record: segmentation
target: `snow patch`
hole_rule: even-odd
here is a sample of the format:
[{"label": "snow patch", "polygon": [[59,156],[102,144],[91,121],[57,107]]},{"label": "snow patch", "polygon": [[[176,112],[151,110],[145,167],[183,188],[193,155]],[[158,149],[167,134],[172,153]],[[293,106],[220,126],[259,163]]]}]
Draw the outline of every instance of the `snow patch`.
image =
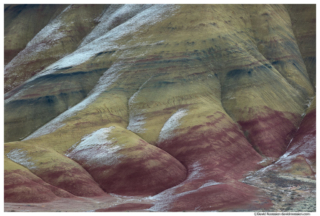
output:
[{"label": "snow patch", "polygon": [[119,62],[119,63],[112,65],[100,78],[98,82],[94,88],[89,93],[86,99],[69,109],[64,112],[51,121],[46,124],[40,128],[32,134],[23,140],[26,140],[38,137],[47,134],[51,133],[55,131],[64,125],[62,122],[68,118],[74,115],[78,112],[82,110],[97,99],[99,95],[118,79],[121,74],[119,73],[125,66]]},{"label": "snow patch", "polygon": [[113,129],[116,127],[112,126],[107,128],[102,128],[90,134],[83,137],[81,141],[73,150],[74,151],[79,151],[87,149],[93,147],[97,145],[112,144],[113,141],[108,139],[108,136],[112,130]]},{"label": "snow patch", "polygon": [[307,108],[309,108],[311,105],[313,101],[314,97],[315,96],[311,97],[310,96],[309,101],[308,99],[306,106],[307,104]]},{"label": "snow patch", "polygon": [[129,130],[135,133],[143,133],[145,130],[146,129],[142,127],[144,126],[146,122],[144,120],[146,119],[144,115],[142,114],[140,115],[130,116],[129,119],[129,123],[127,127],[127,130]]},{"label": "snow patch", "polygon": [[17,163],[29,169],[35,169],[36,167],[34,163],[35,162],[32,162],[30,157],[27,156],[27,152],[21,149],[13,149],[15,150],[11,150],[7,155],[8,158],[16,163]]},{"label": "snow patch", "polygon": [[81,141],[70,153],[66,154],[66,156],[76,160],[82,161],[85,160],[87,165],[95,165],[93,166],[101,165],[105,165],[109,166],[118,163],[118,161],[122,156],[115,153],[121,149],[120,145],[115,144],[116,140],[115,138],[109,139],[108,137],[113,129],[116,127],[112,126],[107,128],[102,128],[90,134],[83,137]]},{"label": "snow patch", "polygon": [[203,176],[203,174],[201,174],[202,168],[200,163],[198,162],[196,162],[192,164],[189,169],[189,173],[190,173],[187,178],[186,180],[188,180],[188,181],[197,179]]},{"label": "snow patch", "polygon": [[187,109],[180,109],[168,119],[162,128],[159,135],[158,142],[161,142],[168,139],[172,138],[174,135],[173,131],[180,126],[180,121],[182,118],[183,117],[187,115]]}]

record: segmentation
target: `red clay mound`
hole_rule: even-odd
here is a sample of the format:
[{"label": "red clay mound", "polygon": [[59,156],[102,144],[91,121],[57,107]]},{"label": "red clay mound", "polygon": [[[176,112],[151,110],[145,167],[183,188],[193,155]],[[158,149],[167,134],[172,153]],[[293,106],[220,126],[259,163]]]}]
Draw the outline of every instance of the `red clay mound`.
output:
[{"label": "red clay mound", "polygon": [[106,195],[106,194],[85,170],[74,167],[70,169],[70,164],[62,163],[58,165],[60,166],[55,166],[53,170],[46,170],[48,171],[40,170],[36,173],[40,178],[49,183],[55,186],[65,190],[76,196],[88,197],[101,196]]},{"label": "red clay mound", "polygon": [[5,171],[4,176],[4,198],[5,202],[33,203],[44,202],[49,202],[54,200],[59,197],[68,198],[73,198],[73,195],[63,190],[48,184],[43,181],[39,178],[25,171],[17,170],[12,171]]},{"label": "red clay mound", "polygon": [[206,175],[211,179],[217,181],[224,181],[226,178],[231,179],[240,179],[244,173],[250,170],[261,168],[257,163],[263,159],[250,145],[243,134],[239,129],[237,125],[233,123],[222,112],[217,112],[212,116],[208,116],[208,121],[200,125],[196,125],[185,129],[178,129],[184,132],[175,131],[179,134],[173,138],[164,141],[158,144],[159,147],[173,156],[188,168],[189,174],[193,172],[192,167],[197,161],[203,170],[206,170]]},{"label": "red clay mound", "polygon": [[[95,180],[105,192],[131,196],[138,195],[154,195],[166,189],[176,185],[183,181],[186,177],[186,169],[181,163],[164,151],[156,147],[149,144],[131,132],[123,129],[114,129],[114,127],[103,128],[93,133],[80,143],[68,156],[77,162],[88,171]],[[133,137],[130,143],[122,143],[116,139],[107,140],[107,135],[100,135],[108,130],[115,130],[114,134],[120,132],[122,137],[131,136]],[[98,143],[104,136],[106,141]]]},{"label": "red clay mound", "polygon": [[[157,211],[193,211],[198,210],[203,211],[229,209],[239,205],[249,205],[251,201],[256,199],[257,192],[255,188],[244,184],[237,181],[248,171],[257,169],[262,167],[257,163],[262,160],[261,156],[253,149],[239,129],[237,125],[233,123],[221,112],[217,112],[213,115],[207,117],[208,122],[185,129],[176,130],[177,136],[159,143],[159,147],[167,151],[185,165],[188,169],[188,178],[181,184],[155,196],[154,199],[158,200],[156,205],[151,209]],[[185,132],[182,135],[178,130]],[[219,124],[220,129],[216,129]],[[265,202],[270,204],[268,200]]]},{"label": "red clay mound", "polygon": [[[273,110],[267,107],[265,107],[259,111],[257,110],[249,109],[249,113],[252,112],[252,113],[256,112],[255,118],[247,121],[241,121],[237,122],[241,125],[243,131],[246,131],[248,134],[248,139],[254,148],[261,154],[267,157],[273,157],[278,158],[283,155],[290,140],[293,136],[296,130],[296,126],[298,119],[296,115],[291,113],[286,113]],[[291,119],[286,118],[289,115]]]}]

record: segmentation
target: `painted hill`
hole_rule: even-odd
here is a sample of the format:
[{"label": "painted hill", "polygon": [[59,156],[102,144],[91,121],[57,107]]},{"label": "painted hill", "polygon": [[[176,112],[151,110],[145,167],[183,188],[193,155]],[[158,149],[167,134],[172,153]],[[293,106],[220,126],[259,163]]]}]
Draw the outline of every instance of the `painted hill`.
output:
[{"label": "painted hill", "polygon": [[[273,184],[272,179],[297,176],[300,180],[278,186],[288,188],[309,179],[306,191],[302,197],[288,201],[293,207],[306,198],[315,197],[313,190],[316,169],[315,142],[315,5],[32,5],[5,5],[5,157],[5,202],[8,209],[14,207],[9,203],[20,203],[24,209],[28,208],[22,203],[34,203],[35,210],[55,211],[55,206],[66,211],[85,211],[89,210],[106,211],[136,210],[163,211],[218,211],[285,210],[263,189],[263,185],[254,180],[257,175]],[[45,208],[37,203],[48,202]],[[269,189],[277,194],[278,189]]]}]

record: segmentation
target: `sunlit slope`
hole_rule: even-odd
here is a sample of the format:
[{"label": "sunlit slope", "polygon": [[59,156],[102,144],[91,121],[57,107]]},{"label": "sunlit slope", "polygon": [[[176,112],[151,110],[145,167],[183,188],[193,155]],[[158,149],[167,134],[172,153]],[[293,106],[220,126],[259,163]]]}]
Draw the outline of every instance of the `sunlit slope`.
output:
[{"label": "sunlit slope", "polygon": [[[6,168],[6,176],[29,170],[30,174],[40,177],[43,181],[76,196],[99,196],[108,193],[124,195],[155,195],[156,205],[150,209],[157,211],[199,210],[223,210],[237,208],[241,206],[250,206],[254,209],[271,206],[269,201],[255,195],[260,193],[255,189],[238,181],[249,171],[259,169],[282,156],[301,122],[310,98],[314,96],[314,89],[291,24],[291,20],[286,8],[281,5],[178,5],[114,6],[103,9],[81,9],[92,10],[92,20],[99,13],[99,22],[82,38],[73,52],[43,69],[16,89],[8,92],[5,106],[5,156],[17,165]],[[21,190],[13,184],[11,193],[19,194]],[[44,53],[51,56],[49,47]],[[19,201],[4,197],[9,202]],[[49,194],[46,201],[54,199]]]}]

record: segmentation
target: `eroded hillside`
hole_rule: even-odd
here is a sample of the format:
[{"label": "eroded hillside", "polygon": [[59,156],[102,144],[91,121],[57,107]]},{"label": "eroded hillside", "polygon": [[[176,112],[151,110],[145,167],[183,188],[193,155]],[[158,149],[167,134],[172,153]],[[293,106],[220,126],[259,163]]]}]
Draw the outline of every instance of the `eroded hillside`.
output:
[{"label": "eroded hillside", "polygon": [[[216,211],[290,210],[280,204],[265,189],[278,193],[280,189],[272,186],[274,179],[301,178],[301,182],[288,181],[280,186],[292,191],[295,184],[307,184],[304,195],[284,202],[294,207],[306,197],[316,197],[314,192],[316,166],[315,143],[315,5],[88,5],[35,5],[31,6],[5,5],[5,14],[5,200],[7,207],[17,209],[18,205],[11,203],[47,203],[44,208],[34,204],[36,210],[55,211],[57,206],[63,211],[113,211],[127,210],[133,211],[146,209],[150,211]],[[19,29],[25,22],[32,27]],[[43,16],[41,23],[35,22]]]}]

